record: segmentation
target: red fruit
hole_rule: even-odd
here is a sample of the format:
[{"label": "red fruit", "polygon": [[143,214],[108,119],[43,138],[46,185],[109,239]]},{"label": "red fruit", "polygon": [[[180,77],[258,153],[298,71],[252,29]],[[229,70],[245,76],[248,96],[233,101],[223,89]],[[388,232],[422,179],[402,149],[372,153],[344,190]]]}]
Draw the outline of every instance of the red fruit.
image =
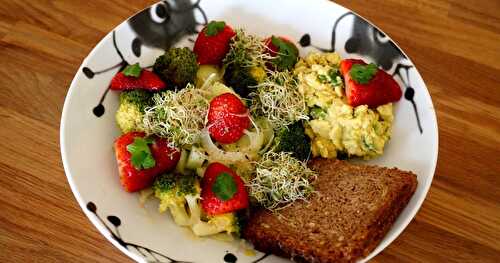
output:
[{"label": "red fruit", "polygon": [[[215,162],[217,163],[211,163],[207,168],[201,183],[201,204],[204,211],[209,215],[214,215],[231,212],[248,207],[249,203],[247,191],[246,191],[243,180],[233,171],[225,165]],[[226,182],[229,180],[222,180],[217,178],[220,176],[224,176],[229,177],[231,182]],[[225,201],[221,196],[220,192],[225,193]],[[215,183],[219,184],[214,187]],[[227,188],[220,188],[226,186]]]},{"label": "red fruit", "polygon": [[[279,48],[272,43],[272,37],[269,37],[264,40],[264,42],[265,44],[268,49],[270,55],[275,56],[278,54],[279,50]],[[278,38],[287,43],[295,46],[288,38],[281,36],[278,37]]]},{"label": "red fruit", "polygon": [[249,128],[250,122],[247,109],[240,99],[235,95],[231,93],[225,93],[216,97],[211,100],[208,115],[208,130],[213,139],[220,143],[227,144],[233,143],[239,140],[243,135],[245,129]]},{"label": "red fruit", "polygon": [[167,140],[155,137],[153,143],[149,147],[155,161],[155,166],[151,168],[138,170],[132,165],[131,160],[132,154],[127,150],[127,146],[133,143],[136,137],[144,138],[146,133],[140,132],[129,132],[116,139],[114,145],[121,183],[127,192],[134,192],[145,188],[151,186],[156,176],[164,172],[174,169],[180,157],[180,152],[176,149],[169,146],[169,142]]},{"label": "red fruit", "polygon": [[125,76],[123,72],[117,73],[113,78],[110,85],[110,89],[124,91],[122,90],[144,89],[152,91],[157,91],[165,89],[166,87],[165,83],[154,73],[150,71],[146,70],[142,70],[139,77]]},{"label": "red fruit", "polygon": [[279,37],[271,36],[264,41],[267,48],[266,52],[273,57],[276,57],[270,62],[266,63],[266,66],[272,70],[276,70],[280,71],[287,70],[292,70],[296,63],[298,59],[299,52],[296,46],[288,39],[284,37],[280,36]]},{"label": "red fruit", "polygon": [[[208,64],[213,65],[220,65],[223,59],[229,50],[229,46],[231,38],[236,34],[232,28],[223,22],[218,22],[212,21],[199,33],[194,46],[193,51],[197,56],[197,60],[200,65]],[[214,27],[210,31],[208,27]]]},{"label": "red fruit", "polygon": [[379,68],[370,81],[366,84],[361,84],[352,79],[349,72],[352,66],[355,64],[367,65],[363,60],[355,59],[346,59],[341,61],[340,66],[340,71],[344,78],[346,90],[346,93],[348,104],[354,107],[361,105],[367,105],[372,108],[392,102],[398,101],[401,98],[402,94],[401,88],[391,75],[380,69]]}]

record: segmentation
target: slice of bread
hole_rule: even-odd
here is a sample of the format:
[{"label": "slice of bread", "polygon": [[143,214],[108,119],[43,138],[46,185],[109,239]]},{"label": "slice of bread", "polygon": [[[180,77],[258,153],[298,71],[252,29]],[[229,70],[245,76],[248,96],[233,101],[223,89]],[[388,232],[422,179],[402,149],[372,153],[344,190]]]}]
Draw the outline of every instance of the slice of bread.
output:
[{"label": "slice of bread", "polygon": [[318,172],[319,176],[313,183],[317,193],[311,195],[308,201],[298,201],[285,208],[273,213],[265,209],[257,209],[252,212],[247,224],[242,232],[243,237],[252,243],[257,250],[290,258],[297,262],[353,262],[361,257],[368,255],[378,244],[390,228],[408,202],[415,191],[417,184],[416,174],[399,170],[373,166],[351,164],[344,161],[321,159],[316,159],[310,162],[310,167]]}]

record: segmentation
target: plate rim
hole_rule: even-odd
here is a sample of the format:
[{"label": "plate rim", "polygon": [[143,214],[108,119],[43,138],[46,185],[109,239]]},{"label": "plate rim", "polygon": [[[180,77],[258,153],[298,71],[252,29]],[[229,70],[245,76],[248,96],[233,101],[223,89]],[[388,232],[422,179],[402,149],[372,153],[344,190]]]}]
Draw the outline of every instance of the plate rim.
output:
[{"label": "plate rim", "polygon": [[60,131],[60,149],[64,171],[69,184],[75,199],[83,212],[99,232],[103,236],[124,254],[137,262],[145,262],[144,258],[130,251],[123,246],[116,240],[113,237],[110,232],[97,217],[87,209],[87,205],[76,184],[73,178],[68,161],[66,150],[66,133],[65,135],[66,124],[65,120],[67,119],[69,103],[76,88],[77,83],[82,77],[81,73],[86,61],[105,44],[106,40],[112,36],[112,32],[125,23],[132,17],[143,10],[149,8],[149,6],[137,12],[116,26],[109,32],[95,45],[87,56],[83,60],[71,82],[64,101],[63,108],[61,116],[59,133]]}]

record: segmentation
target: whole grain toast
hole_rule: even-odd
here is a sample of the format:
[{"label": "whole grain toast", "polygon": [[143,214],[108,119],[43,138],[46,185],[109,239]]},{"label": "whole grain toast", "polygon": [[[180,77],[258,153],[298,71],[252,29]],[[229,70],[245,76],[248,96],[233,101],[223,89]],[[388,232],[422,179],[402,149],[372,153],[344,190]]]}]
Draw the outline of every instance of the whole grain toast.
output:
[{"label": "whole grain toast", "polygon": [[417,184],[416,175],[410,172],[374,166],[356,165],[344,161],[321,159],[315,159],[309,163],[310,167],[318,172],[319,176],[313,183],[317,193],[311,195],[308,201],[298,201],[274,213],[262,208],[252,212],[247,224],[242,232],[243,237],[252,243],[257,250],[290,258],[298,262],[352,262],[361,257],[367,255],[377,246],[408,202],[415,191]]}]

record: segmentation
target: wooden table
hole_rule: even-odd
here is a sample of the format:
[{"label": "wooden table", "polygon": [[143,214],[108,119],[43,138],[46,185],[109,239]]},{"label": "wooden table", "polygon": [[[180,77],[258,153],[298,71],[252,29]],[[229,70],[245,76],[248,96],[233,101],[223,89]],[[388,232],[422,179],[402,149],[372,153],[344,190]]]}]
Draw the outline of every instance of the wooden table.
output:
[{"label": "wooden table", "polygon": [[[407,53],[418,67],[431,93],[438,116],[440,149],[436,175],[428,196],[417,216],[400,237],[377,257],[373,262],[500,262],[500,0],[467,1],[463,0],[415,0],[355,1],[341,0],[340,3],[369,19],[391,36]],[[71,80],[84,57],[105,34],[126,18],[154,1],[137,1],[104,0],[18,1],[0,0],[0,212],[0,262],[129,262],[130,260],[101,236],[84,215],[74,198],[63,171],[59,148],[59,125],[63,101]]]}]

